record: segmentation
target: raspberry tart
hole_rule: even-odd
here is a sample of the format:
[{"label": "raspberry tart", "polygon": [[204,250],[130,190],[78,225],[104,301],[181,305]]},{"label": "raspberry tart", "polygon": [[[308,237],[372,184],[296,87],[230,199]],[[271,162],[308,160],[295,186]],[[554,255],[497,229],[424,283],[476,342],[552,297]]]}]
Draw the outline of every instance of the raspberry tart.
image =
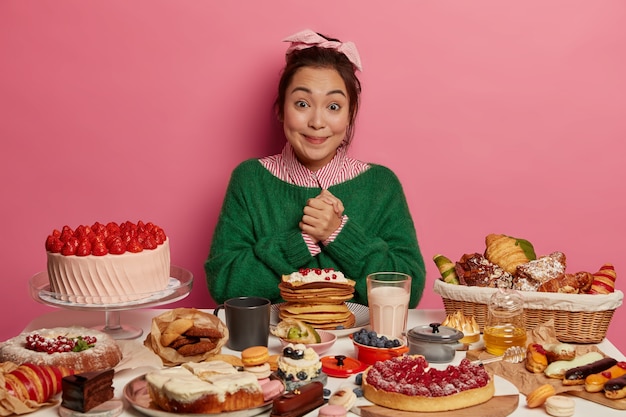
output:
[{"label": "raspberry tart", "polygon": [[60,231],[56,229],[47,237],[45,245],[47,253],[47,270],[50,283],[50,290],[62,300],[82,304],[112,304],[132,301],[148,297],[154,293],[165,290],[168,286],[170,274],[170,253],[169,240],[162,228],[151,223],[138,222],[134,223],[128,221],[120,224],[111,221],[105,225],[98,222],[90,226],[81,225],[73,229],[65,225]]},{"label": "raspberry tart", "polygon": [[455,410],[480,404],[489,400],[493,397],[495,390],[493,379],[481,365],[473,364],[464,358],[458,366],[449,365],[446,369],[440,370],[428,367],[428,363],[422,355],[407,355],[375,363],[363,375],[362,387],[365,398],[374,403],[381,406],[405,411],[426,412],[433,412]]}]

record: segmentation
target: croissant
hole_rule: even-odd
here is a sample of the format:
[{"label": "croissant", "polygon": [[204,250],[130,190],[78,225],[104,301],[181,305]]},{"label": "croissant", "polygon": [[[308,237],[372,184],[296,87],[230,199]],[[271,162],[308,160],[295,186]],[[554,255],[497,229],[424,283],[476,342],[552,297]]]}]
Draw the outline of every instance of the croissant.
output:
[{"label": "croissant", "polygon": [[590,290],[587,292],[590,294],[608,294],[614,292],[616,276],[615,267],[611,264],[604,264],[599,271],[593,274],[594,278]]},{"label": "croissant", "polygon": [[515,274],[517,266],[536,259],[536,255],[533,246],[529,241],[500,234],[490,234],[485,238],[486,244],[485,257],[491,262],[498,265],[510,274]]},{"label": "croissant", "polygon": [[588,291],[593,281],[593,275],[588,272],[578,272],[574,274],[564,273],[557,277],[545,282],[538,287],[536,291],[543,292],[570,293],[573,294],[584,293]]},{"label": "croissant", "polygon": [[456,273],[455,268],[455,264],[448,258],[440,254],[436,254],[433,259],[439,271],[444,282],[452,284],[459,284],[459,280]]}]

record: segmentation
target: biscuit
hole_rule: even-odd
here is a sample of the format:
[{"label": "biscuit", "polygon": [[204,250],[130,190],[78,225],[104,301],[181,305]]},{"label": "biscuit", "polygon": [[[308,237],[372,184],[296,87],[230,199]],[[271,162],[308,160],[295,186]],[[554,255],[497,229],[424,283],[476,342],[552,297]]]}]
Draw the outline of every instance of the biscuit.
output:
[{"label": "biscuit", "polygon": [[185,333],[186,336],[191,336],[204,338],[217,339],[221,338],[223,336],[221,332],[217,329],[213,328],[204,328],[193,325],[189,330],[188,329]]},{"label": "biscuit", "polygon": [[200,355],[205,353],[215,348],[216,347],[216,343],[208,339],[205,339],[196,343],[184,345],[177,349],[177,352],[183,356],[191,356]]},{"label": "biscuit", "polygon": [[229,354],[217,354],[210,357],[210,360],[214,361],[215,360],[220,360],[230,364],[234,366],[235,367],[239,367],[243,368],[243,363],[241,359],[237,356]]},{"label": "biscuit", "polygon": [[182,335],[194,325],[193,320],[189,319],[182,319],[177,319],[169,323],[166,328],[163,332],[160,339],[162,346],[168,346],[175,340]]},{"label": "biscuit", "polygon": [[177,349],[185,345],[199,342],[201,340],[198,338],[194,338],[185,336],[181,336],[173,341],[168,347],[175,349]]}]

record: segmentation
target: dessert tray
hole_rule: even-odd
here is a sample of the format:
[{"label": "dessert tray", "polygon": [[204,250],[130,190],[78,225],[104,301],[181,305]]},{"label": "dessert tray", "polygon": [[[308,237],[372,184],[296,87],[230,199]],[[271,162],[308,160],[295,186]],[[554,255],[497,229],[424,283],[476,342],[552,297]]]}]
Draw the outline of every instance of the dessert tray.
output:
[{"label": "dessert tray", "polygon": [[176,413],[164,411],[152,404],[148,391],[144,374],[131,380],[124,388],[123,394],[125,399],[130,403],[133,408],[142,413],[154,417],[188,417],[211,416],[236,417],[250,417],[255,416],[269,410],[272,406],[272,401],[269,401],[258,407],[235,411],[212,414],[196,414]]},{"label": "dessert tray", "polygon": [[37,301],[51,306],[74,310],[105,311],[105,324],[96,329],[108,334],[116,339],[133,339],[142,335],[144,330],[120,324],[120,311],[157,306],[174,302],[184,298],[190,293],[193,283],[193,273],[183,268],[171,265],[170,270],[170,278],[167,287],[162,291],[143,294],[132,294],[133,301],[110,303],[106,303],[106,297],[98,297],[105,303],[83,303],[64,300],[62,295],[50,290],[50,285],[47,271],[43,271],[36,274],[31,278],[29,284],[31,297]]},{"label": "dessert tray", "polygon": [[[355,316],[355,323],[353,327],[338,329],[323,329],[326,331],[333,333],[339,337],[347,336],[364,327],[369,326],[369,310],[368,306],[350,302],[345,302],[348,308]],[[272,304],[270,316],[270,325],[273,326],[277,325],[280,320],[279,317],[279,308],[282,303],[277,304]]]}]

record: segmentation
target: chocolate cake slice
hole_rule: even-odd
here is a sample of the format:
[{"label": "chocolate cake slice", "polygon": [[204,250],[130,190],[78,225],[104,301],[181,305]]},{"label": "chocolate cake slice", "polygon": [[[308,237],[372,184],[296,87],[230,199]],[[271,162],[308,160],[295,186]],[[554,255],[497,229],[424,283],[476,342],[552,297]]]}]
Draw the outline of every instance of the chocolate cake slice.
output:
[{"label": "chocolate cake slice", "polygon": [[85,412],[113,398],[114,392],[113,383],[114,369],[109,369],[103,371],[87,372],[64,377],[62,380],[62,406],[69,409],[81,412]]}]

